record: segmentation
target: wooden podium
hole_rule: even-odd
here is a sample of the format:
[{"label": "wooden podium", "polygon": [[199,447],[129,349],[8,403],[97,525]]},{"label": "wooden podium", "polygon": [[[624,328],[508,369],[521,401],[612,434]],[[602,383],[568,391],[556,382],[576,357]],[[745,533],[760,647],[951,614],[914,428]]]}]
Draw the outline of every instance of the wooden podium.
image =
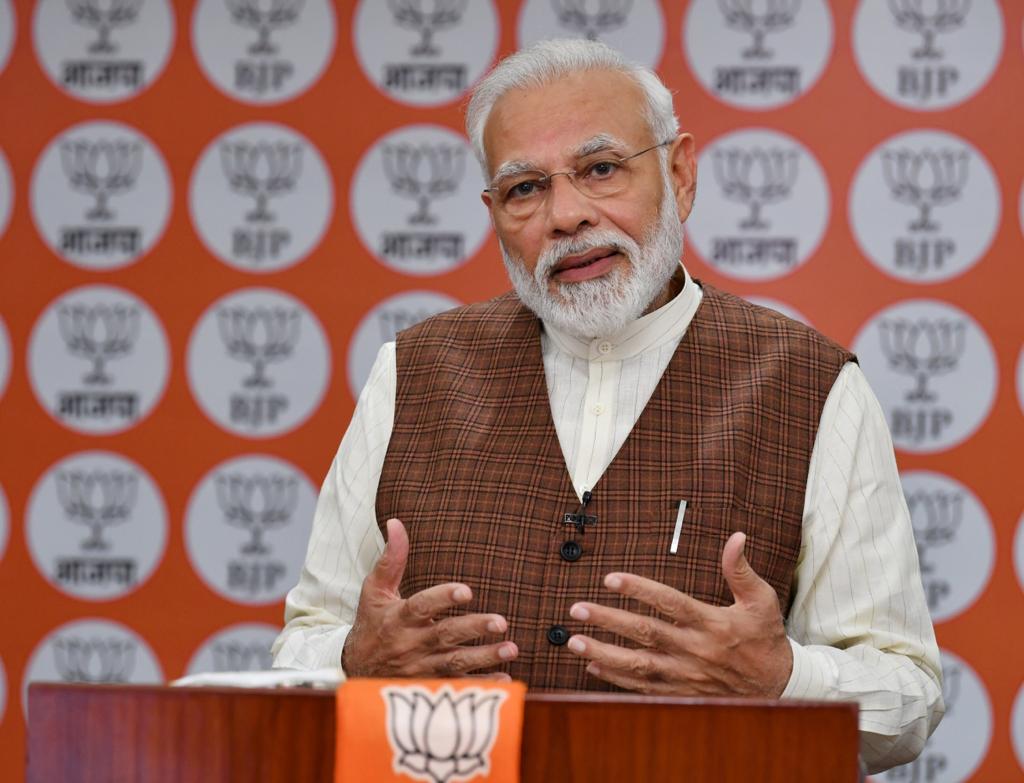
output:
[{"label": "wooden podium", "polygon": [[[55,684],[29,686],[28,783],[332,783],[335,733],[334,692]],[[527,694],[522,751],[522,783],[655,783],[662,781],[761,783],[855,783],[858,779],[857,708],[855,704],[650,698],[628,695],[569,695]]]}]

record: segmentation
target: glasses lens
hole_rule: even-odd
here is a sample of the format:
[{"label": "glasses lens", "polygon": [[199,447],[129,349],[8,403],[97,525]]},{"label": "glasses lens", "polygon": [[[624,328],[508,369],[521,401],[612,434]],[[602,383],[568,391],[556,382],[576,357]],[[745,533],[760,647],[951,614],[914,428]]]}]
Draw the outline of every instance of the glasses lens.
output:
[{"label": "glasses lens", "polygon": [[548,183],[546,177],[543,172],[531,171],[501,180],[495,186],[501,206],[512,215],[525,215],[533,212],[543,200]]},{"label": "glasses lens", "polygon": [[630,173],[627,163],[623,160],[612,158],[585,161],[577,168],[573,179],[578,189],[586,195],[597,198],[601,198],[612,195],[624,189],[628,185]]}]

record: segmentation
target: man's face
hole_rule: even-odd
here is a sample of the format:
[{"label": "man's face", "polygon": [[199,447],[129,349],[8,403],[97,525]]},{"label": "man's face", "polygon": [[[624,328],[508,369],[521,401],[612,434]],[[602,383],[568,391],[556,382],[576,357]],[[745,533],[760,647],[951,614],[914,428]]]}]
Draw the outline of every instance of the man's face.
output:
[{"label": "man's face", "polygon": [[[533,279],[552,304],[572,303],[574,295],[622,287],[635,273],[637,264],[648,263],[640,249],[650,246],[661,232],[680,234],[679,223],[688,216],[693,196],[695,166],[692,138],[684,134],[668,147],[669,173],[667,182],[659,162],[659,151],[653,150],[628,162],[631,172],[626,189],[598,200],[584,195],[565,177],[554,177],[536,211],[525,217],[510,216],[489,193],[483,195],[518,291],[517,266],[523,279]],[[644,114],[647,105],[641,90],[626,74],[606,71],[591,71],[574,74],[542,87],[510,91],[494,105],[483,134],[490,175],[516,167],[551,172],[575,169],[584,153],[598,148],[609,156],[623,158],[665,140],[653,138]],[[672,262],[678,266],[678,235],[664,251],[676,254]]]}]

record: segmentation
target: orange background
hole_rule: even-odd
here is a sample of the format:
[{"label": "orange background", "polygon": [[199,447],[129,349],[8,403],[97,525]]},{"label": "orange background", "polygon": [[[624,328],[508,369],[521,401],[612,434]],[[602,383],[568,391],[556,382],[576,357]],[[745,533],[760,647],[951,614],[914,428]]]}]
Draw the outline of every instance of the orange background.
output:
[{"label": "orange background", "polygon": [[[318,486],[354,408],[346,375],[349,338],[362,317],[379,301],[404,290],[433,289],[467,302],[489,297],[508,287],[493,237],[471,260],[438,278],[406,277],[377,263],[358,239],[349,211],[350,182],[360,157],[380,136],[409,123],[435,123],[462,133],[462,104],[423,109],[401,105],[375,89],[357,63],[351,42],[354,2],[338,2],[336,51],[320,81],[296,98],[270,107],[236,103],[209,82],[196,63],[190,40],[192,2],[175,1],[176,35],[170,60],[156,83],[130,100],[108,106],[84,103],[58,90],[40,69],[31,42],[32,1],[14,0],[19,29],[10,60],[0,76],[0,142],[13,174],[14,204],[9,226],[0,239],[0,313],[7,325],[13,354],[10,381],[0,401],[0,480],[10,505],[10,536],[0,567],[0,652],[7,675],[7,707],[0,726],[0,780],[19,780],[23,772],[24,729],[20,700],[21,679],[31,651],[53,628],[78,617],[102,617],[123,623],[148,640],[169,679],[181,675],[200,641],[233,622],[281,623],[282,606],[252,607],[229,602],[206,587],[190,566],[182,539],[185,505],[198,480],[225,458],[256,451],[279,456],[303,470]],[[1011,704],[1024,679],[1019,651],[1024,645],[1024,595],[1014,573],[1011,544],[1024,504],[1020,473],[1024,424],[1014,384],[1024,322],[1019,292],[1024,284],[1024,244],[1017,216],[1024,159],[1024,64],[1020,41],[1024,3],[1003,1],[1004,56],[988,85],[971,99],[944,112],[900,110],[869,88],[855,66],[850,40],[853,1],[832,1],[835,51],[818,83],[801,99],[773,111],[745,112],[715,100],[695,81],[683,56],[680,32],[686,2],[664,1],[666,43],[658,71],[673,91],[683,125],[702,145],[745,125],[776,129],[793,136],[814,152],[828,174],[833,215],[815,256],[788,276],[765,283],[740,283],[720,275],[688,248],[686,262],[693,275],[736,293],[776,298],[795,307],[823,332],[848,345],[868,316],[897,301],[925,296],[952,303],[970,313],[994,343],[1000,384],[990,417],[965,444],[928,456],[898,453],[900,469],[930,469],[951,475],[970,487],[986,506],[995,528],[996,560],[988,587],[969,610],[937,627],[940,645],[966,660],[981,675],[991,699],[994,720],[992,742],[974,780],[1009,780],[1020,774],[1009,737]],[[896,132],[923,127],[947,130],[973,143],[994,166],[1001,191],[1002,219],[990,251],[969,272],[950,281],[924,286],[901,282],[884,274],[860,253],[846,220],[848,191],[857,167],[872,148]],[[278,288],[299,298],[323,323],[333,354],[332,379],[320,409],[289,435],[253,441],[229,435],[204,416],[189,391],[184,370],[186,344],[196,321],[212,302],[234,290],[255,285]],[[283,271],[256,276],[228,267],[206,251],[188,217],[188,182],[199,155],[216,136],[239,123],[264,120],[284,123],[306,136],[327,160],[333,178],[336,211],[322,242],[306,260]],[[43,472],[71,452],[93,448],[112,450],[136,462],[157,479],[167,505],[169,532],[165,558],[148,582],[127,597],[108,602],[79,602],[53,588],[33,566],[25,541],[24,514],[30,491]],[[40,313],[59,295],[81,284],[118,285],[138,295],[158,313],[170,342],[171,375],[164,397],[152,414],[121,435],[90,437],[63,428],[40,407],[29,385],[25,358],[30,332]],[[38,236],[28,209],[31,174],[44,147],[68,125],[91,119],[118,120],[140,129],[163,153],[174,183],[173,207],[164,237],[141,261],[111,272],[88,272],[59,259]],[[514,51],[519,2],[500,2],[499,56]]]}]

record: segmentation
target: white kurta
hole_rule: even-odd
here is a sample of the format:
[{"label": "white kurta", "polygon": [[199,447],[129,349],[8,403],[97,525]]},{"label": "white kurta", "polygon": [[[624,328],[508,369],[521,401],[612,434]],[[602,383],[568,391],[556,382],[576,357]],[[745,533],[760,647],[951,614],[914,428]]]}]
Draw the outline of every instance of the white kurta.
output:
[{"label": "white kurta", "polygon": [[[843,367],[824,405],[810,463],[802,525],[802,542],[794,580],[792,606],[785,625],[793,648],[793,670],[783,698],[858,700],[863,756],[870,772],[900,763],[917,754],[942,715],[939,654],[924,597],[911,525],[883,412],[858,365]],[[314,669],[339,665],[343,644],[353,621],[363,580],[385,547],[375,514],[376,493],[393,425],[396,387],[395,343],[382,347],[322,488],[301,580],[286,596],[286,626],[274,646],[275,666]],[[637,421],[700,303],[701,291],[688,277],[681,293],[666,305],[638,320],[613,337],[584,342],[546,327],[542,334],[542,353],[555,428],[577,496],[596,484]]]}]

